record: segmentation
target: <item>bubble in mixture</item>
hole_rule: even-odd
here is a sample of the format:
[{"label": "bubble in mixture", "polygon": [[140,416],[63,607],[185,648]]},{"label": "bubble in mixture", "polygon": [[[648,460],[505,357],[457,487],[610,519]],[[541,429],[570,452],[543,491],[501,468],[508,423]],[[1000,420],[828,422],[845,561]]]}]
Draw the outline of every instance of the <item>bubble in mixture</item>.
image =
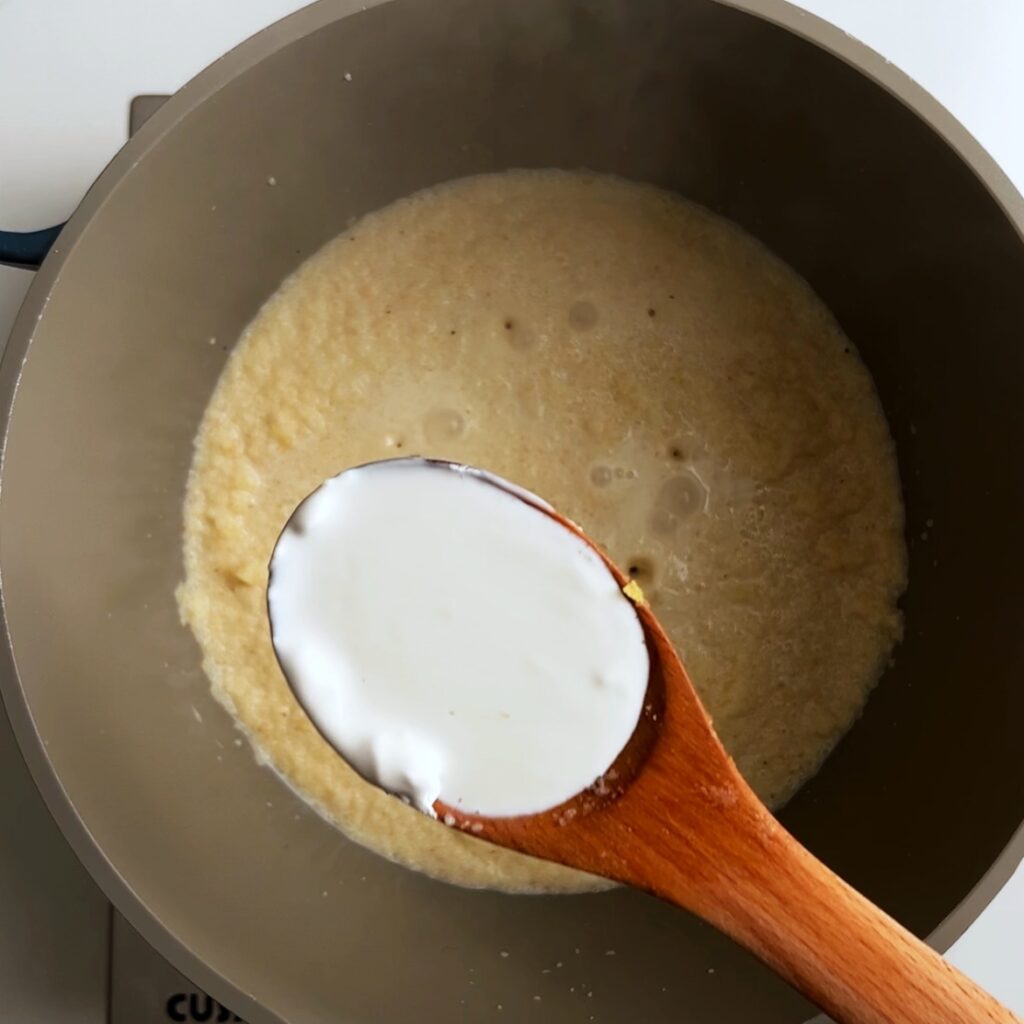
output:
[{"label": "bubble in mixture", "polygon": [[523,351],[533,348],[536,343],[536,337],[533,331],[528,327],[512,317],[506,317],[503,323],[503,330],[507,341],[512,350]]},{"label": "bubble in mixture", "polygon": [[430,411],[425,417],[423,423],[424,436],[428,443],[441,443],[453,440],[461,436],[465,428],[465,418],[457,411],[452,409],[441,408]]},{"label": "bubble in mixture", "polygon": [[570,325],[577,330],[586,330],[595,326],[598,320],[598,312],[594,303],[584,300],[573,303],[569,310],[568,317]]},{"label": "bubble in mixture", "polygon": [[654,573],[654,564],[653,560],[645,556],[634,556],[629,561],[627,565],[627,574],[633,579],[635,579],[642,583],[653,579]]},{"label": "bubble in mixture", "polygon": [[611,468],[605,465],[598,465],[593,467],[590,472],[590,481],[593,486],[600,488],[606,487],[612,482],[613,476],[613,472]]},{"label": "bubble in mixture", "polygon": [[693,472],[668,479],[660,488],[656,498],[651,518],[651,528],[657,533],[664,535],[673,533],[682,522],[705,509],[708,495],[707,488]]}]

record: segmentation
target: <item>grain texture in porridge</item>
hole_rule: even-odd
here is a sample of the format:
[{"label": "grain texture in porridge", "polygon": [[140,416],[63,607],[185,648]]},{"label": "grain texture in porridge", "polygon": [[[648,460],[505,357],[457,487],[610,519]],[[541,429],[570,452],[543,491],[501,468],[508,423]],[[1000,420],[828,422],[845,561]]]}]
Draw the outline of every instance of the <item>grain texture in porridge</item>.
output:
[{"label": "grain texture in porridge", "polygon": [[410,197],[366,217],[302,265],[261,310],[236,347],[209,404],[199,433],[186,502],[185,580],[178,594],[183,615],[201,645],[212,687],[277,771],[349,835],[392,859],[458,883],[523,891],[593,889],[593,878],[499,849],[430,820],[360,780],[320,737],[294,700],[274,659],[266,615],[267,564],[277,536],[297,503],[327,477],[361,462],[414,452],[464,461],[492,470],[542,495],[582,526],[636,577],[679,648],[726,747],[760,796],[777,806],[811,775],[858,714],[901,632],[897,603],[906,575],[902,506],[893,445],[871,381],[850,342],[803,280],[739,228],[701,207],[652,188],[590,173],[512,172],[459,181]]}]

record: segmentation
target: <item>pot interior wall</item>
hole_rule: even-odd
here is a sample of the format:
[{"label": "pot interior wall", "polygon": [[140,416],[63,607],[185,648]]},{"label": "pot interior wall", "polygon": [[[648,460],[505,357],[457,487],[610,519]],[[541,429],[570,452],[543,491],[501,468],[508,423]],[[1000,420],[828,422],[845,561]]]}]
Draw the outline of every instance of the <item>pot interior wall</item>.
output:
[{"label": "pot interior wall", "polygon": [[975,885],[1024,817],[1024,778],[1019,770],[1024,632],[1020,628],[1024,477],[1011,452],[1022,438],[1024,245],[988,193],[949,149],[893,97],[835,58],[774,26],[706,0],[437,0],[396,2],[331,22],[291,41],[228,82],[163,135],[151,125],[141,162],[117,182],[71,250],[34,334],[10,422],[0,510],[0,550],[9,627],[27,704],[62,786],[105,855],[149,910],[208,967],[231,981],[217,994],[257,1019],[253,1001],[291,1021],[626,1020],[795,1024],[811,1013],[800,999],[710,929],[633,891],[571,898],[514,898],[450,888],[391,866],[343,840],[235,743],[231,722],[208,695],[195,646],[176,618],[181,505],[194,430],[232,341],[285,274],[358,215],[439,180],[513,166],[589,167],[671,187],[735,219],[804,273],[837,315],[874,372],[900,452],[912,559],[906,640],[861,721],[783,816],[804,842],[918,933],[932,929]]}]

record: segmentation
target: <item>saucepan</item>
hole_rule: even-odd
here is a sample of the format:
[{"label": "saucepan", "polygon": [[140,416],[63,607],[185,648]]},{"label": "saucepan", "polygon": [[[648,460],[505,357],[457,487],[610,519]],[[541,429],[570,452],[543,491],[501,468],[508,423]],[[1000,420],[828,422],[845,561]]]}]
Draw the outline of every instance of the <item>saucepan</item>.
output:
[{"label": "saucepan", "polygon": [[904,640],[862,717],[815,777],[783,810],[784,824],[829,865],[917,933],[946,949],[1007,878],[1024,851],[1024,686],[1024,468],[1014,454],[1024,442],[1024,202],[976,142],[925,93],[861,44],[778,0],[392,0],[377,5],[325,0],[268,29],[212,66],[167,103],[116,156],[58,238],[27,296],[2,363],[4,454],[0,500],[0,562],[6,628],[3,694],[32,773],[68,839],[114,903],[156,948],[216,997],[253,1022],[617,1021],[796,1024],[815,1014],[796,994],[708,927],[635,891],[523,898],[444,885],[386,862],[345,839],[256,761],[208,690],[196,645],[177,617],[182,501],[195,429],[234,339],[286,274],[359,215],[443,179],[511,167],[585,167],[669,187],[735,220],[804,274],[857,344],[874,376],[899,450],[911,560]]}]

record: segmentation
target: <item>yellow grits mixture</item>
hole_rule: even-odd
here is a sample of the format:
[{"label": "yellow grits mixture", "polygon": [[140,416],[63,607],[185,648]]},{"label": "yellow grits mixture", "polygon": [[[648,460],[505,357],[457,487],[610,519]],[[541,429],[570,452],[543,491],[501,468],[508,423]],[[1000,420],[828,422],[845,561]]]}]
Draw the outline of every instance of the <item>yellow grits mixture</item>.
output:
[{"label": "yellow grits mixture", "polygon": [[902,501],[892,442],[869,375],[834,320],[801,278],[740,229],[703,208],[653,188],[594,174],[547,171],[497,174],[458,181],[405,199],[365,218],[302,265],[258,313],[228,361],[198,433],[185,510],[185,581],[178,592],[182,615],[200,643],[213,689],[275,769],[348,836],[390,858],[452,882],[520,891],[582,890],[603,884],[588,876],[500,849],[433,821],[361,780],[322,739],[293,698],[273,655],[266,609],[267,566],[277,536],[297,504],[326,478],[361,462],[417,453],[476,464],[537,492],[577,522],[635,576],[682,655],[722,740],[755,790],[771,805],[780,805],[808,778],[857,717],[902,631],[897,604],[906,575]]}]

